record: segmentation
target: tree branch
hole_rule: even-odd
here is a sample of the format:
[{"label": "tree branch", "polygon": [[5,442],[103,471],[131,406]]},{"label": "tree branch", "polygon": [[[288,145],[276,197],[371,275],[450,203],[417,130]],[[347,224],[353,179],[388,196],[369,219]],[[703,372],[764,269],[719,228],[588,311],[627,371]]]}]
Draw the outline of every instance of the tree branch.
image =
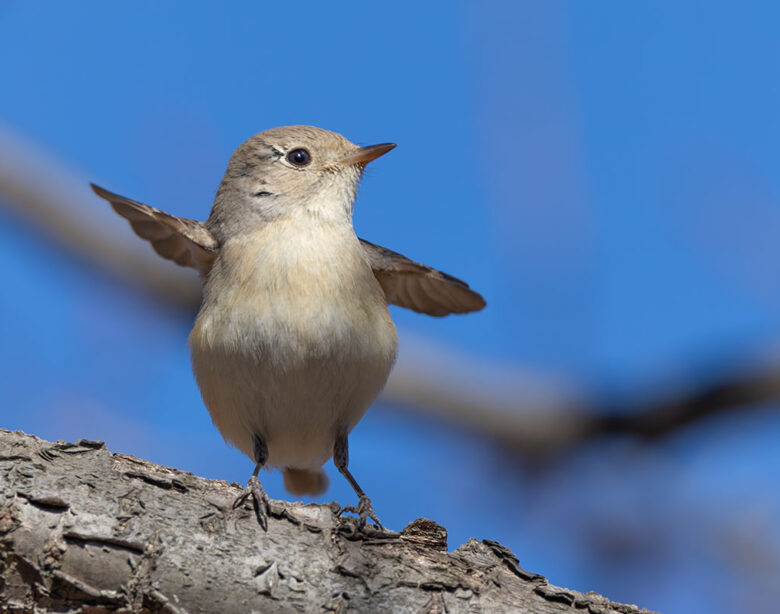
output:
[{"label": "tree branch", "polygon": [[0,430],[0,475],[3,479],[0,506],[0,611],[23,612],[88,611],[93,614],[118,611],[183,613],[310,612],[572,612],[640,614],[648,611],[612,602],[594,593],[584,594],[551,586],[543,577],[522,570],[512,552],[495,542],[472,540],[448,554],[445,529],[421,518],[398,533],[370,528],[358,534],[352,521],[339,522],[333,510],[336,506],[273,501],[268,532],[261,531],[249,507],[232,512],[231,503],[240,491],[240,485],[206,479],[124,455],[108,453],[102,442],[51,443],[23,433]]}]

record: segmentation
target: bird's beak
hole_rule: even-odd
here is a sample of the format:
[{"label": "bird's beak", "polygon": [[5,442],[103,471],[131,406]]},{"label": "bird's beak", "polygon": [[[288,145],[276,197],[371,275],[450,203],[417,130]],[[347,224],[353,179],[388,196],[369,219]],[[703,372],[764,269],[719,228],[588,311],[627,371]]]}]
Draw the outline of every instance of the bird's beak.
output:
[{"label": "bird's beak", "polygon": [[358,148],[337,162],[339,166],[358,165],[365,165],[379,157],[387,153],[397,146],[393,143],[382,143]]}]

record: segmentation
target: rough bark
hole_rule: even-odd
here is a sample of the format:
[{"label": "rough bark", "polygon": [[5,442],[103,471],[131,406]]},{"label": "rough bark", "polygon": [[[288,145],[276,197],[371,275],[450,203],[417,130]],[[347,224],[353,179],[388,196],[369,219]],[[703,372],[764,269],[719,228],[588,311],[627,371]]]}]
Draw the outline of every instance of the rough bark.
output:
[{"label": "rough bark", "polygon": [[584,594],[552,586],[541,576],[521,570],[514,555],[496,542],[471,540],[448,554],[445,529],[421,518],[398,533],[371,528],[356,533],[353,521],[339,522],[332,506],[273,501],[267,533],[258,526],[250,505],[232,512],[231,503],[241,490],[237,484],[211,480],[121,454],[110,454],[101,442],[51,443],[20,432],[0,431],[0,612],[168,612],[237,612],[437,612],[544,613],[573,612],[639,614],[648,610],[614,603],[594,593]]}]

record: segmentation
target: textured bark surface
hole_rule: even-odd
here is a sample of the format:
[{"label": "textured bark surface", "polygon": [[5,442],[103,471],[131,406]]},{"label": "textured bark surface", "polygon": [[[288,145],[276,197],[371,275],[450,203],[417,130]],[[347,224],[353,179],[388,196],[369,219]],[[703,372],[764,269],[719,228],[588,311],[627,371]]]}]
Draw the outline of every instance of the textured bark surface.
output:
[{"label": "textured bark surface", "polygon": [[51,443],[20,432],[0,431],[0,612],[147,612],[190,613],[307,612],[546,613],[573,612],[637,614],[648,611],[610,601],[594,593],[584,594],[551,586],[543,577],[522,570],[511,551],[494,542],[472,540],[448,554],[445,529],[426,519],[416,520],[400,533],[370,529],[357,534],[352,521],[339,522],[332,506],[273,501],[268,531],[262,532],[249,505],[233,512],[230,505],[241,490],[238,485],[214,481],[131,457],[108,452],[101,442]]}]

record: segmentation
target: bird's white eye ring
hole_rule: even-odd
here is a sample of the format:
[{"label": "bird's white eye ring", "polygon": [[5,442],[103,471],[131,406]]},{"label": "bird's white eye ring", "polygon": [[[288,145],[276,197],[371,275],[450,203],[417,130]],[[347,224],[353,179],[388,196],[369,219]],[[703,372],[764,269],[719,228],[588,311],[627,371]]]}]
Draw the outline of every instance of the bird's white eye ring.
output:
[{"label": "bird's white eye ring", "polygon": [[292,150],[287,154],[286,158],[289,163],[297,167],[303,167],[308,165],[311,161],[311,156],[308,150],[301,148],[297,148]]}]

